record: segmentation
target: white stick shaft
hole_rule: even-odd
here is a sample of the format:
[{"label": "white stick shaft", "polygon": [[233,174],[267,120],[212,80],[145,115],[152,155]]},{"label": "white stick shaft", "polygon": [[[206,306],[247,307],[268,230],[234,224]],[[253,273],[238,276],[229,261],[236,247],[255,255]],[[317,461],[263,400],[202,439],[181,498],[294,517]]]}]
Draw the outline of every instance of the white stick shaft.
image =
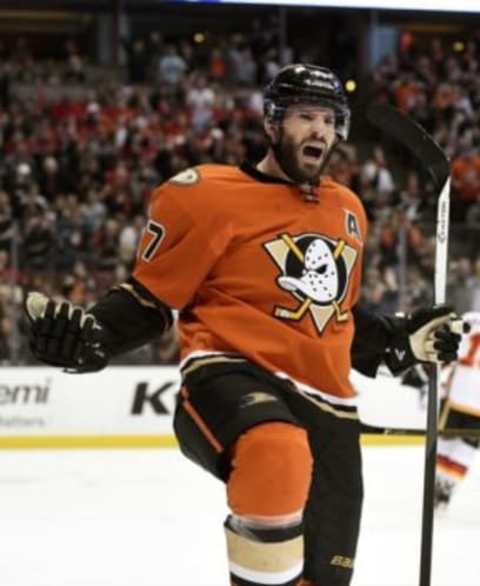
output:
[{"label": "white stick shaft", "polygon": [[[435,365],[430,372],[427,411],[427,423],[425,453],[424,486],[422,520],[420,580],[419,586],[431,586],[432,551],[433,547],[434,521],[434,493],[435,489],[438,418],[437,402],[438,398],[439,366]],[[434,288],[434,304],[446,303],[446,287],[449,229],[450,185],[450,176],[446,181],[438,200],[437,211]]]},{"label": "white stick shaft", "polygon": [[436,305],[445,303],[446,299],[446,291],[447,269],[449,232],[450,202],[450,186],[451,182],[450,177],[448,177],[439,197],[437,206],[436,246],[435,253],[434,297],[434,301]]}]

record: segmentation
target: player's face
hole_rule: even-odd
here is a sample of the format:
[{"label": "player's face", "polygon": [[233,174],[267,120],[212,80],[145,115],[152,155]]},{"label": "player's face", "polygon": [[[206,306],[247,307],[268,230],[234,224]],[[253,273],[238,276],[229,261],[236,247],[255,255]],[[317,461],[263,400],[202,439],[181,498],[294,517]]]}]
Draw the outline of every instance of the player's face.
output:
[{"label": "player's face", "polygon": [[335,125],[335,115],[332,108],[321,108],[317,106],[299,105],[290,107],[286,113],[279,134],[276,155],[282,168],[293,181],[300,183],[318,183],[328,154],[336,140]]}]

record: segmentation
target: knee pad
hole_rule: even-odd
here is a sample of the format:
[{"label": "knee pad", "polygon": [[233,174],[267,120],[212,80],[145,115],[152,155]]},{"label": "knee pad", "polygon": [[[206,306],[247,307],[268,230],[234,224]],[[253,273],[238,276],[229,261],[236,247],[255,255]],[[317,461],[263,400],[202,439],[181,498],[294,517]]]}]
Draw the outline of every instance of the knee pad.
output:
[{"label": "knee pad", "polygon": [[272,527],[267,524],[258,523],[234,516],[229,516],[225,523],[225,529],[231,584],[245,586],[262,586],[266,585],[289,586],[297,585],[303,569],[303,541],[301,521],[287,527]]},{"label": "knee pad", "polygon": [[290,423],[278,422],[270,422],[253,427],[238,439],[234,448],[232,460],[232,469],[227,485],[228,504],[234,515],[254,519],[266,519],[270,523],[277,521],[281,524],[289,523],[299,518],[306,502],[311,479],[312,459],[305,430]]}]

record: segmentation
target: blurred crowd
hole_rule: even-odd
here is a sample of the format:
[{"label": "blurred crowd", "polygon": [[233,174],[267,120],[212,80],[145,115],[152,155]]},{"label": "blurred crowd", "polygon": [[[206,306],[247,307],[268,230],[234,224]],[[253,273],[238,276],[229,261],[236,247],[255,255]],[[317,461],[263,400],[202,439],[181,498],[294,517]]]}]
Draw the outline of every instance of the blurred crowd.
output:
[{"label": "blurred crowd", "polygon": [[[245,159],[260,160],[265,148],[262,120],[262,88],[284,63],[297,59],[318,62],[318,55],[289,48],[279,56],[277,38],[266,28],[253,26],[250,36],[230,35],[210,46],[199,38],[165,42],[157,33],[122,43],[126,59],[125,78],[92,79],[90,66],[72,40],[65,45],[65,58],[62,62],[36,61],[23,38],[8,55],[0,46],[0,363],[29,361],[21,305],[25,291],[34,289],[66,298],[86,308],[113,284],[124,279],[132,268],[151,189],[186,167],[208,162],[236,164]],[[425,125],[453,159],[453,257],[449,279],[450,299],[460,311],[480,308],[480,137],[480,34],[475,34],[460,52],[435,39],[425,50],[403,36],[397,55],[385,58],[372,75],[375,99],[392,102]],[[365,268],[364,305],[387,313],[431,301],[434,253],[434,224],[437,195],[428,179],[413,165],[402,166],[390,161],[379,143],[360,149],[353,141],[334,154],[329,173],[361,195],[371,223]],[[179,359],[175,331],[122,360],[137,363],[174,363]]]},{"label": "blurred crowd", "polygon": [[[385,57],[373,72],[372,86],[374,100],[392,104],[422,125],[435,139],[452,162],[451,259],[449,267],[447,297],[459,311],[480,310],[480,254],[478,244],[480,240],[480,29],[469,34],[465,40],[453,42],[436,37],[420,43],[411,33],[402,33],[396,54]],[[433,230],[436,196],[429,180],[417,172],[405,171],[393,187],[386,164],[378,150],[374,148],[373,167],[377,169],[377,182],[385,185],[383,198],[373,194],[370,209],[373,219],[373,235],[369,244],[377,247],[377,261],[368,264],[366,281],[372,284],[367,293],[374,305],[380,298],[382,305],[396,296],[394,292],[398,287],[399,263],[406,262],[408,269],[404,282],[411,303],[429,299],[433,274],[434,248]],[[398,246],[399,237],[403,240],[402,246]]]}]

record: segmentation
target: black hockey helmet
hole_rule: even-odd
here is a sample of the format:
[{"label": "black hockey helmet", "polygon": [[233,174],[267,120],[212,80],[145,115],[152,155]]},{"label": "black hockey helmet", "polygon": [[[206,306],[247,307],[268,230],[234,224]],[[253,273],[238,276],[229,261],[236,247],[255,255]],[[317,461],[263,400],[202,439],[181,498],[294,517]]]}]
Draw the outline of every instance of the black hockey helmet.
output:
[{"label": "black hockey helmet", "polygon": [[350,127],[350,110],[347,98],[340,80],[330,69],[309,64],[291,64],[282,68],[271,82],[266,87],[264,93],[264,108],[265,116],[274,120],[281,120],[287,108],[293,104],[306,103],[332,108],[335,113],[335,121],[336,133],[340,140],[347,140]]}]

